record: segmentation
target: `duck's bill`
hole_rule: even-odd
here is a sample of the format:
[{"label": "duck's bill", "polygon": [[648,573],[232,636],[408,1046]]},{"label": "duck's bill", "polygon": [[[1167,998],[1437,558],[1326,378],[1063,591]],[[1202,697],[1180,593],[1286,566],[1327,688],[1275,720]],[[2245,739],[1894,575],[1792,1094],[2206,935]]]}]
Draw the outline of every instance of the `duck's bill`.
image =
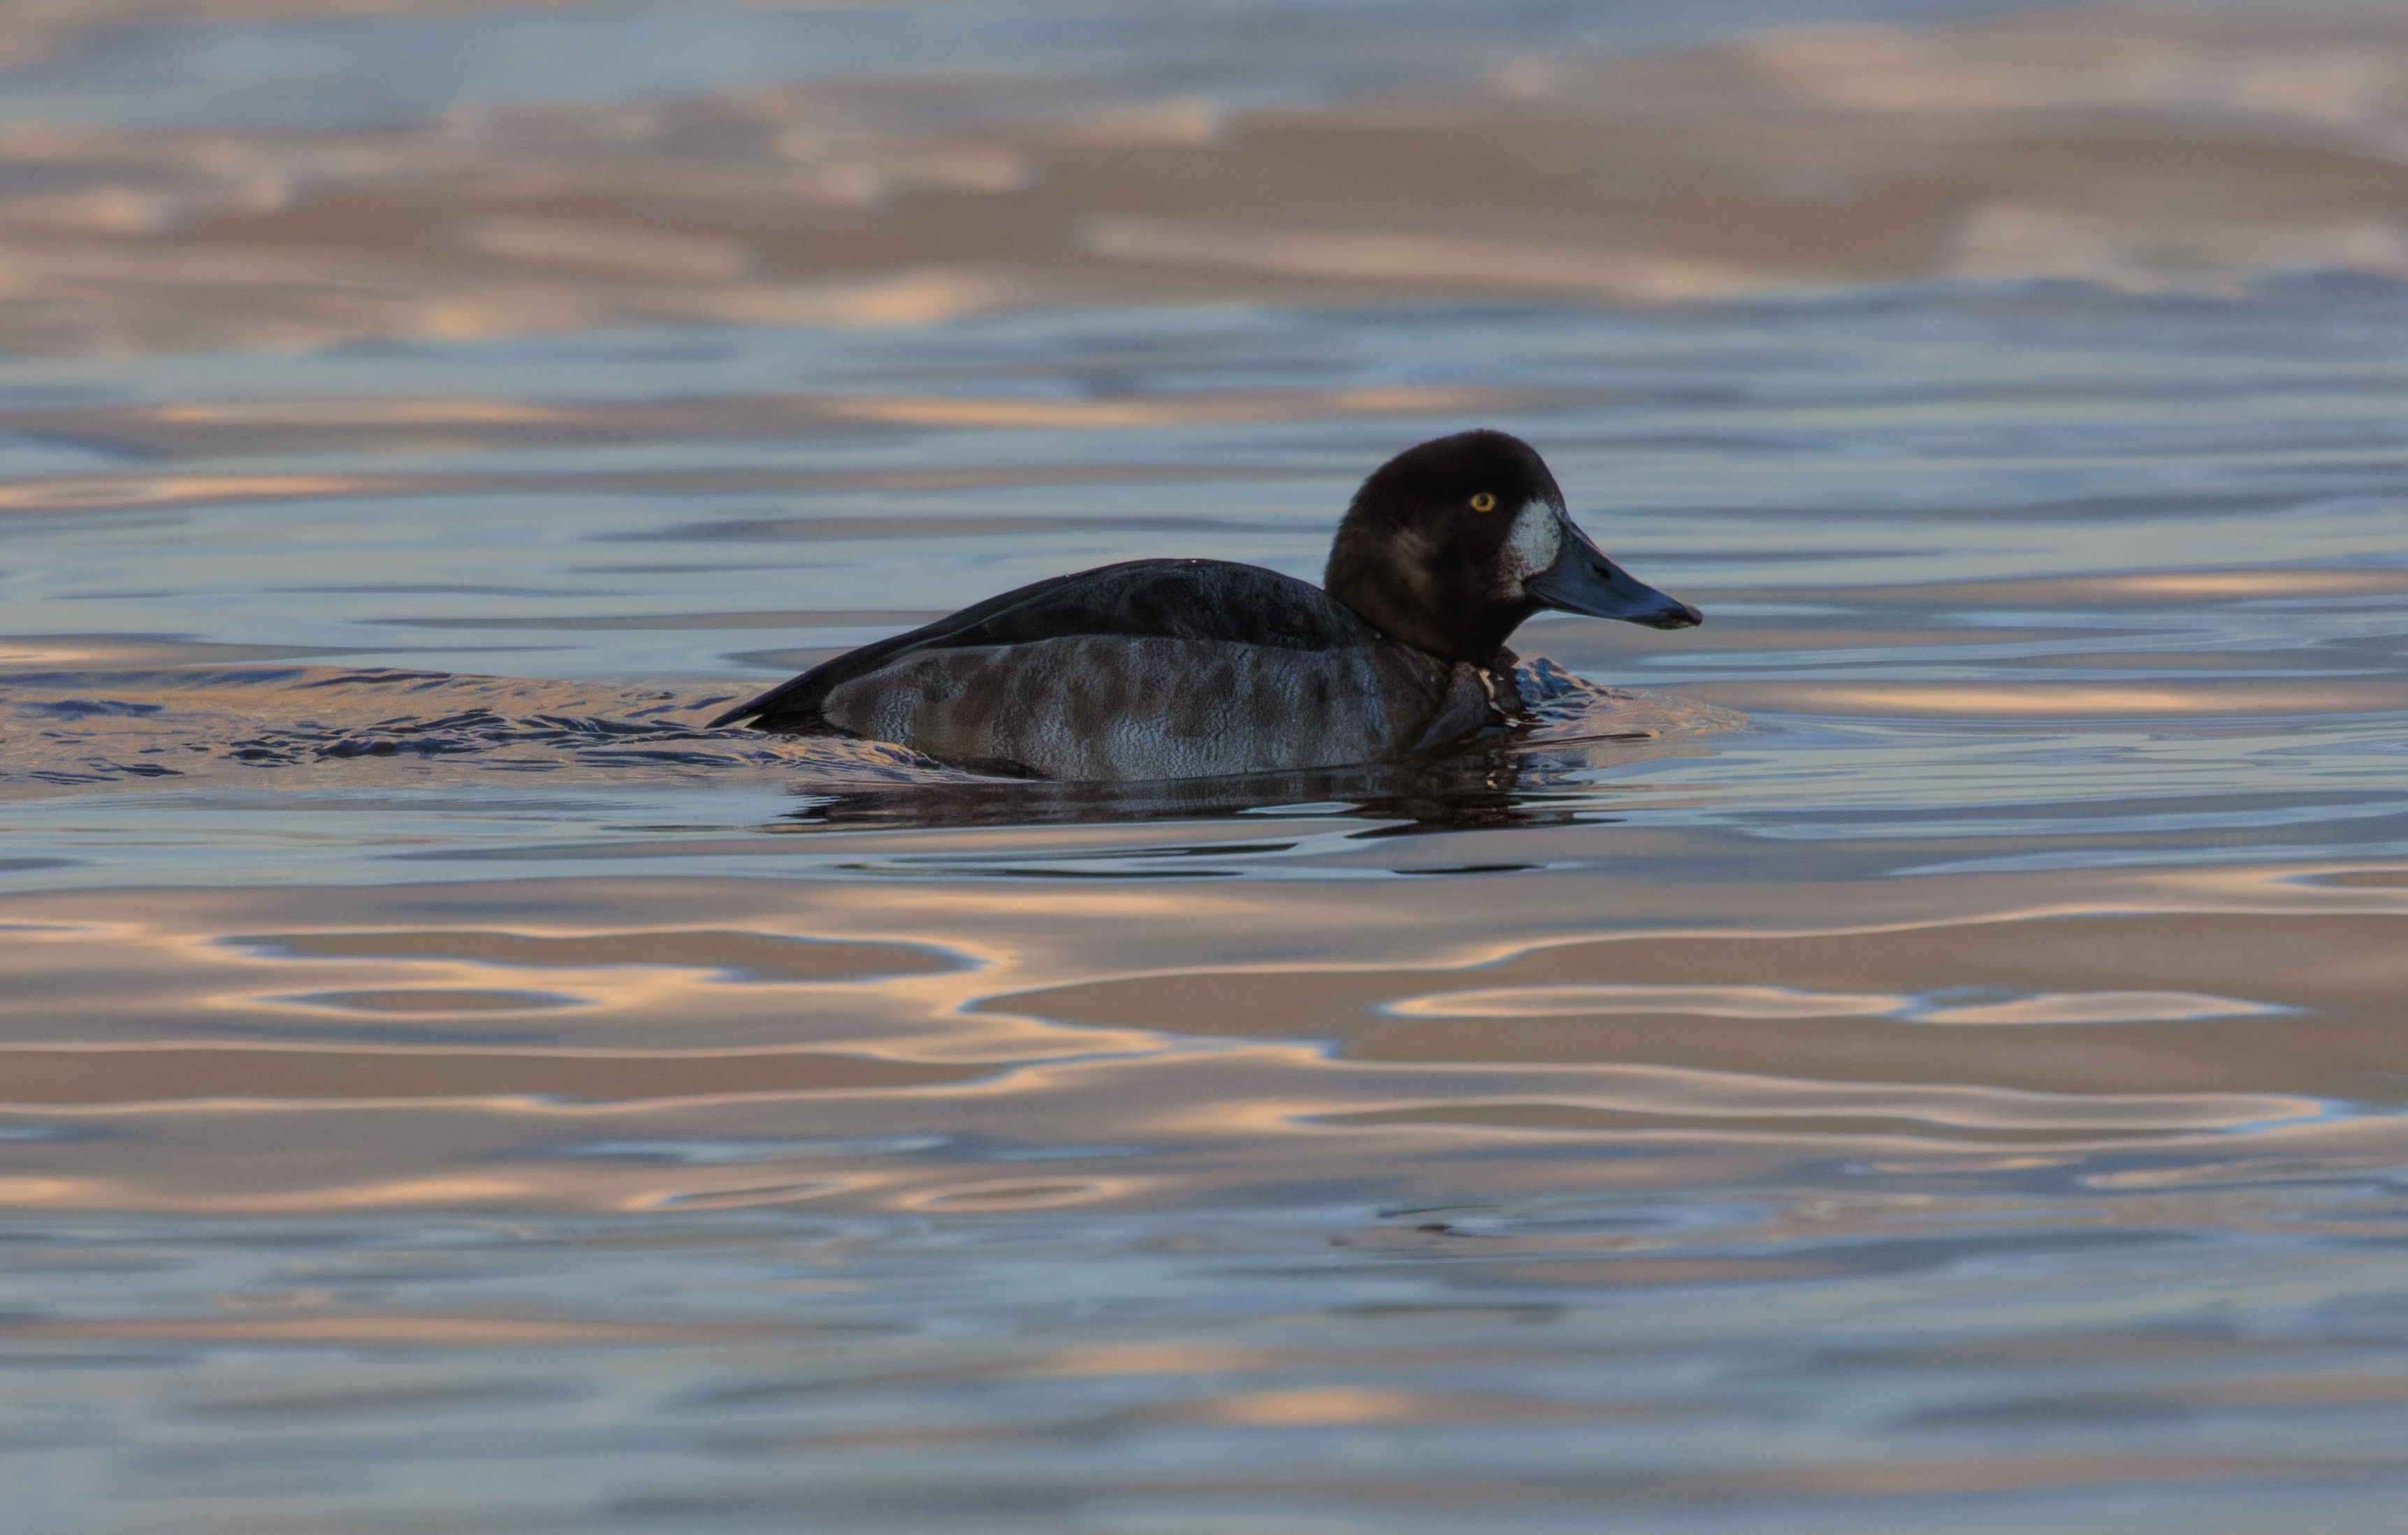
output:
[{"label": "duck's bill", "polygon": [[1564,535],[1557,558],[1547,569],[1523,582],[1525,591],[1548,608],[1667,629],[1693,626],[1703,622],[1699,610],[1638,581],[1598,551],[1583,532],[1567,519],[1562,524]]}]

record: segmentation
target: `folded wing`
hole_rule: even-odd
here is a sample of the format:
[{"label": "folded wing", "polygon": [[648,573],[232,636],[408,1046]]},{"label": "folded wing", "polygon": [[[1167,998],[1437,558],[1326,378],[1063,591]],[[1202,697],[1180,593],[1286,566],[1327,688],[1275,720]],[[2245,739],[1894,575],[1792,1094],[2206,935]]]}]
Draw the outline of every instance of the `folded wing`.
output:
[{"label": "folded wing", "polygon": [[843,685],[935,651],[982,651],[1071,638],[1110,637],[1242,645],[1278,651],[1322,652],[1373,645],[1382,638],[1366,621],[1313,585],[1261,567],[1210,559],[1133,561],[1043,581],[982,601],[935,623],[836,657],[712,720],[710,729],[743,722],[771,732],[806,733],[843,727],[824,713],[829,695]]}]

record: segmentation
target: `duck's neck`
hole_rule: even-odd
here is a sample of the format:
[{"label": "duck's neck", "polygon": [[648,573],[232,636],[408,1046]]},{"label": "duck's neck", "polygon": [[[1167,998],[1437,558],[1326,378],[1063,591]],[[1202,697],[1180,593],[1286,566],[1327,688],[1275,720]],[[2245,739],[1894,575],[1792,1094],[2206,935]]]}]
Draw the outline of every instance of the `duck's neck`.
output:
[{"label": "duck's neck", "polygon": [[1323,582],[1326,592],[1390,638],[1450,662],[1463,662],[1491,669],[1512,667],[1513,656],[1504,644],[1515,628],[1539,609],[1535,602],[1505,604],[1461,578],[1450,579],[1386,558],[1367,557],[1340,533]]}]

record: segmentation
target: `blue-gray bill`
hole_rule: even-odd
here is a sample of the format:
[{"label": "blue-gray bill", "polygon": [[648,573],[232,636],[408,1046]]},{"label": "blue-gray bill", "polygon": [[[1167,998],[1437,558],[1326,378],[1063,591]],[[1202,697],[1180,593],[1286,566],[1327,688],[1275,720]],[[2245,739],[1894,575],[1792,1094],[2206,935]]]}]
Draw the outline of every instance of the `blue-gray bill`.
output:
[{"label": "blue-gray bill", "polygon": [[1694,626],[1703,622],[1700,610],[1637,580],[1603,554],[1577,525],[1564,518],[1562,525],[1565,536],[1556,560],[1544,571],[1526,581],[1523,589],[1548,608],[1575,613],[1619,620],[1662,629]]}]

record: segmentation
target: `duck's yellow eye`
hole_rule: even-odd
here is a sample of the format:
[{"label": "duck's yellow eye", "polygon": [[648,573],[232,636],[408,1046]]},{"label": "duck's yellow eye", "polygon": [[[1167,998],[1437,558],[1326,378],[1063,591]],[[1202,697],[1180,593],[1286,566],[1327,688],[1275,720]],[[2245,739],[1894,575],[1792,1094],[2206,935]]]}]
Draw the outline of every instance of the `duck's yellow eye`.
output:
[{"label": "duck's yellow eye", "polygon": [[1473,510],[1484,513],[1494,510],[1498,504],[1497,498],[1490,493],[1483,492],[1475,495],[1470,498],[1469,505]]}]

